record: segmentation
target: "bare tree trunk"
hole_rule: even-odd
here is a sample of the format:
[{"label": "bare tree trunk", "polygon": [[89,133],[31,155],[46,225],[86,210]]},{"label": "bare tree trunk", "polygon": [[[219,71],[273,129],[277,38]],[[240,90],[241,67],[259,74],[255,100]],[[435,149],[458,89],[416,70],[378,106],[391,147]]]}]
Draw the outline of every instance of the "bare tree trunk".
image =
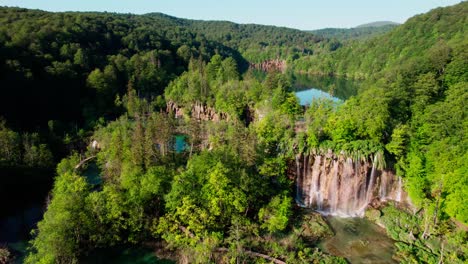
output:
[{"label": "bare tree trunk", "polygon": [[442,241],[441,247],[441,251],[440,258],[438,264],[442,264],[444,263],[443,260],[444,247],[444,243]]}]

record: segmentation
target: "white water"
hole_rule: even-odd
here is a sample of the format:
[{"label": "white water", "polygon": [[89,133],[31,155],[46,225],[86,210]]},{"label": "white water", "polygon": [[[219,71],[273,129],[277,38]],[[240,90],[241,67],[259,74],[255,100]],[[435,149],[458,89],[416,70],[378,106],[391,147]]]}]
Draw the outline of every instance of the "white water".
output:
[{"label": "white water", "polygon": [[397,178],[390,172],[379,170],[376,165],[377,161],[377,154],[371,160],[363,161],[354,161],[341,155],[337,156],[330,152],[325,155],[300,155],[296,156],[296,171],[297,183],[296,190],[297,192],[296,201],[302,206],[315,209],[325,215],[334,215],[344,217],[348,217],[363,216],[366,208],[370,203],[376,199],[383,200],[392,200],[401,201],[402,197],[401,182],[401,178]]}]

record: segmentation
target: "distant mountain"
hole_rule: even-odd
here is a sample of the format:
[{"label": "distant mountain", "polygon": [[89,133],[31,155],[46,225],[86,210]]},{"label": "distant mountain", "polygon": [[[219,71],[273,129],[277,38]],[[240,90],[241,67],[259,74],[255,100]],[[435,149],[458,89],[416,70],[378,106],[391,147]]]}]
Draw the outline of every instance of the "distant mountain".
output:
[{"label": "distant mountain", "polygon": [[307,31],[312,33],[318,37],[327,38],[334,38],[340,40],[340,41],[354,39],[367,39],[388,32],[400,24],[393,22],[380,21],[382,22],[374,22],[366,24],[360,25],[354,28],[329,28]]},{"label": "distant mountain", "polygon": [[376,22],[372,22],[356,26],[355,28],[360,28],[377,27],[381,27],[390,25],[395,26],[400,25],[400,23],[389,21],[374,21]]}]

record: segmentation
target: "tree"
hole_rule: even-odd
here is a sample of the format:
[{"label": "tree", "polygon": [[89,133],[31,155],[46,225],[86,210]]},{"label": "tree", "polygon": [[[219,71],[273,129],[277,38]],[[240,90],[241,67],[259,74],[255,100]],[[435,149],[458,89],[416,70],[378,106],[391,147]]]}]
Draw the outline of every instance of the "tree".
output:
[{"label": "tree", "polygon": [[286,228],[290,218],[292,214],[292,203],[293,201],[289,194],[284,194],[273,197],[268,205],[260,209],[259,214],[258,212],[259,217],[263,223],[261,228],[265,228],[268,232],[273,233],[284,230]]},{"label": "tree", "polygon": [[31,243],[32,251],[26,258],[26,263],[78,263],[78,257],[82,251],[81,244],[89,238],[90,231],[93,227],[92,219],[87,213],[85,206],[85,200],[89,193],[89,187],[84,177],[68,172],[57,177],[53,191],[53,198],[51,202],[48,206],[48,209],[44,215],[44,219],[38,223],[38,227],[34,238]]},{"label": "tree", "polygon": [[13,166],[18,164],[21,158],[20,154],[20,139],[19,134],[7,128],[4,120],[0,119],[0,166],[5,165]]}]

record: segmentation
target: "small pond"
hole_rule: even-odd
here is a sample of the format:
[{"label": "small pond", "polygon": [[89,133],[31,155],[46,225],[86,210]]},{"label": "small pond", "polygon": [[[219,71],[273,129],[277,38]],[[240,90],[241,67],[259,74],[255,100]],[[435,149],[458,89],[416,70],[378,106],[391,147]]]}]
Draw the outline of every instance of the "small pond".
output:
[{"label": "small pond", "polygon": [[336,235],[321,242],[318,246],[325,252],[334,255],[344,257],[351,263],[372,263],[389,264],[398,263],[391,258],[395,250],[394,241],[385,234],[385,230],[368,220],[363,218],[349,218],[327,217],[328,222]]},{"label": "small pond", "polygon": [[187,136],[183,135],[176,135],[174,138],[174,148],[176,153],[180,153],[187,149],[187,145],[186,140]]},{"label": "small pond", "polygon": [[299,99],[301,105],[306,106],[310,104],[312,100],[321,98],[330,99],[337,102],[346,100],[346,99],[357,94],[359,84],[358,82],[336,77],[303,75],[295,74],[290,77],[291,78],[294,91]]}]

